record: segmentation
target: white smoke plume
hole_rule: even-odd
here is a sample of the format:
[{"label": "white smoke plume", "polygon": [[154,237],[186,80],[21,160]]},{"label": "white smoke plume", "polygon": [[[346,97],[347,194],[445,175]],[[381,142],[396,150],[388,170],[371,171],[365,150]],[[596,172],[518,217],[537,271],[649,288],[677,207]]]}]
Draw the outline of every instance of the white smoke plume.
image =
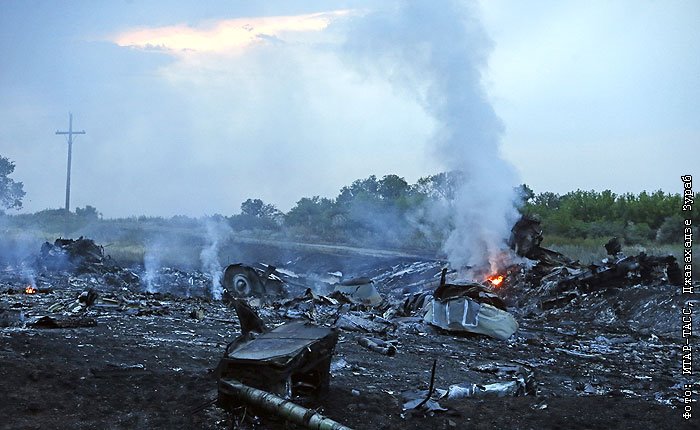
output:
[{"label": "white smoke plume", "polygon": [[517,178],[512,166],[501,157],[499,149],[504,126],[487,99],[482,83],[482,74],[486,66],[491,43],[479,21],[475,3],[454,1],[434,2],[425,0],[398,2],[382,9],[351,20],[346,43],[346,53],[355,61],[360,60],[365,72],[389,79],[397,90],[407,92],[436,120],[436,127],[433,137],[435,154],[448,171],[461,171],[464,177],[451,204],[453,229],[443,246],[453,267],[460,268],[471,266],[480,270],[493,270],[506,247],[506,241],[517,215],[515,207]]},{"label": "white smoke plume", "polygon": [[146,292],[153,293],[157,292],[158,288],[156,284],[156,280],[158,276],[158,272],[161,267],[161,254],[158,250],[162,247],[159,243],[149,242],[144,254],[144,273],[142,278],[146,288]]},{"label": "white smoke plume", "polygon": [[223,273],[220,261],[218,256],[221,244],[231,237],[233,231],[229,225],[223,220],[218,221],[208,218],[204,222],[206,233],[206,243],[200,254],[200,260],[202,264],[202,270],[210,275],[212,279],[212,291],[211,289],[212,298],[216,300],[221,300],[223,292],[221,281]]}]

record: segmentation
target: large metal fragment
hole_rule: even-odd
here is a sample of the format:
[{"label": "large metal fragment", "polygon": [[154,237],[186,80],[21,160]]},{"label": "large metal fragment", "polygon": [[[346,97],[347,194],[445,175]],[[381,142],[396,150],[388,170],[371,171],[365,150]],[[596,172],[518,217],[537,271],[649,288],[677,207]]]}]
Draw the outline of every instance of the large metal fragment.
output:
[{"label": "large metal fragment", "polygon": [[452,332],[467,332],[486,335],[501,340],[505,340],[518,330],[518,323],[511,314],[487,304],[480,304],[468,298],[459,298],[446,301],[433,300],[424,318],[426,322]]},{"label": "large metal fragment", "polygon": [[340,293],[353,303],[371,306],[376,306],[382,303],[383,299],[378,292],[372,280],[368,278],[357,278],[342,282],[334,287],[334,291]]},{"label": "large metal fragment", "polygon": [[500,298],[486,289],[483,285],[474,283],[465,285],[446,284],[443,277],[442,283],[434,293],[434,299],[428,304],[426,313],[424,317],[425,321],[442,329],[454,332],[467,332],[481,334],[503,340],[508,339],[518,328],[518,323],[511,314],[505,311],[506,307]]},{"label": "large metal fragment", "polygon": [[[220,379],[235,379],[247,385],[275,393],[287,398],[295,394],[308,394],[321,395],[328,390],[330,363],[338,337],[336,329],[317,326],[309,323],[298,321],[285,324],[258,336],[249,335],[240,337],[231,344],[219,364]],[[227,398],[226,394],[220,391],[219,396],[220,404],[231,403],[234,399]]]},{"label": "large metal fragment", "polygon": [[222,283],[225,291],[224,294],[226,298],[261,297],[282,296],[285,294],[284,283],[279,277],[274,274],[276,267],[267,265],[264,271],[259,270],[253,267],[238,263],[227,266],[224,272]]}]

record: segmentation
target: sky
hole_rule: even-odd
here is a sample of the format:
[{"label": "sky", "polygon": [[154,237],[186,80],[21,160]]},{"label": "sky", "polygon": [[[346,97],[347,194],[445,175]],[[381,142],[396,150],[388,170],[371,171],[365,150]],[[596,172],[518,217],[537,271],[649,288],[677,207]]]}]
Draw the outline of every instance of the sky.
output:
[{"label": "sky", "polygon": [[[304,196],[336,197],[341,187],[369,175],[398,174],[410,182],[455,167],[450,153],[435,146],[444,118],[429,107],[434,81],[430,70],[410,68],[410,54],[399,62],[389,49],[375,49],[370,35],[382,35],[383,20],[370,19],[380,12],[391,14],[396,4],[389,1],[183,1],[0,0],[0,116],[0,153],[17,164],[13,178],[25,184],[24,213],[64,206],[67,144],[65,137],[54,133],[68,128],[68,113],[73,112],[74,129],[87,131],[73,142],[71,208],[93,205],[106,217],[234,214],[246,198],[260,198],[286,211]],[[501,121],[495,132],[499,157],[507,164],[482,165],[485,180],[499,181],[506,169],[537,192],[610,189],[617,193],[662,190],[673,193],[682,192],[681,175],[697,173],[700,148],[700,1],[540,1],[492,0],[466,4],[478,37],[471,39],[484,98]],[[436,31],[438,49],[462,43]],[[356,54],[358,39],[371,48]],[[411,48],[410,31],[399,44]],[[435,15],[448,25],[451,14]],[[425,46],[416,42],[418,56]]]}]

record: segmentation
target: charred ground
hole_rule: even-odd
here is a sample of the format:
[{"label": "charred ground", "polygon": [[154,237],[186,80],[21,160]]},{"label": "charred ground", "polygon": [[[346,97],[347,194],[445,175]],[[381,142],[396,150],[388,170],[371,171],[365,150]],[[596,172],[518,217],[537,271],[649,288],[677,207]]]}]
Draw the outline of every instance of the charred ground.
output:
[{"label": "charred ground", "polygon": [[[502,292],[521,327],[508,341],[439,331],[421,321],[420,312],[392,317],[386,325],[380,317],[393,307],[405,309],[406,299],[437,286],[442,262],[382,256],[373,257],[324,252],[283,253],[255,246],[254,259],[276,263],[279,268],[300,276],[290,284],[290,302],[252,303],[266,323],[273,326],[298,318],[312,319],[319,324],[333,324],[339,314],[355,315],[385,326],[376,333],[341,330],[332,365],[329,393],[318,402],[301,398],[296,400],[350,427],[359,429],[430,428],[693,428],[680,417],[680,350],[678,346],[679,290],[661,277],[642,285],[628,282],[588,291],[578,291],[563,302],[541,306],[549,291],[526,283],[520,274],[510,276]],[[0,378],[4,400],[0,405],[4,428],[291,428],[288,424],[239,410],[229,413],[208,402],[217,397],[215,369],[227,344],[240,334],[240,326],[232,307],[196,292],[206,289],[206,276],[194,271],[162,270],[176,293],[179,285],[190,285],[190,297],[171,293],[144,294],[142,286],[129,275],[130,269],[112,268],[82,273],[48,270],[36,274],[36,294],[25,294],[27,281],[17,268],[5,268],[0,279],[2,339]],[[433,360],[437,360],[435,386],[441,389],[467,381],[485,384],[509,378],[483,370],[494,365],[520,365],[532,371],[537,395],[486,398],[436,399],[448,411],[429,413],[403,410],[402,392],[428,388]],[[388,304],[379,310],[355,305],[334,306],[316,298],[304,296],[303,285],[319,287],[318,278],[336,270],[350,276],[370,276]],[[356,342],[359,337],[369,335],[394,341],[399,351],[391,358],[365,349]],[[99,296],[90,306],[76,299],[91,288]],[[53,323],[66,328],[47,328]]]}]

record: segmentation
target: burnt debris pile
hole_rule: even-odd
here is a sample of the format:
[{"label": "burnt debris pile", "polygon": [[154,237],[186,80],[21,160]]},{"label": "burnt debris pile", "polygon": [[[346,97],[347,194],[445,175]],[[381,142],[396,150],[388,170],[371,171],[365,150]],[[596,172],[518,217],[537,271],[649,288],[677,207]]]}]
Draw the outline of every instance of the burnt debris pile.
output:
[{"label": "burnt debris pile", "polygon": [[620,241],[614,237],[604,246],[609,256],[600,262],[586,265],[571,259],[560,253],[540,246],[542,239],[542,231],[539,222],[535,219],[524,217],[513,228],[510,243],[516,253],[526,259],[526,263],[512,266],[506,271],[504,287],[501,291],[504,298],[518,314],[538,318],[557,318],[565,314],[576,319],[585,319],[610,326],[630,325],[635,328],[647,328],[669,335],[675,330],[670,313],[675,305],[681,304],[680,287],[682,280],[682,274],[675,256],[651,256],[641,251],[638,255],[629,256],[622,254]]},{"label": "burnt debris pile", "polygon": [[111,268],[110,265],[106,265],[110,260],[105,257],[103,247],[97,245],[93,240],[82,237],[75,239],[67,239],[59,238],[55,240],[53,244],[46,242],[42,245],[39,257],[39,263],[49,270],[55,271],[60,270],[71,271],[77,273],[103,273]]}]

